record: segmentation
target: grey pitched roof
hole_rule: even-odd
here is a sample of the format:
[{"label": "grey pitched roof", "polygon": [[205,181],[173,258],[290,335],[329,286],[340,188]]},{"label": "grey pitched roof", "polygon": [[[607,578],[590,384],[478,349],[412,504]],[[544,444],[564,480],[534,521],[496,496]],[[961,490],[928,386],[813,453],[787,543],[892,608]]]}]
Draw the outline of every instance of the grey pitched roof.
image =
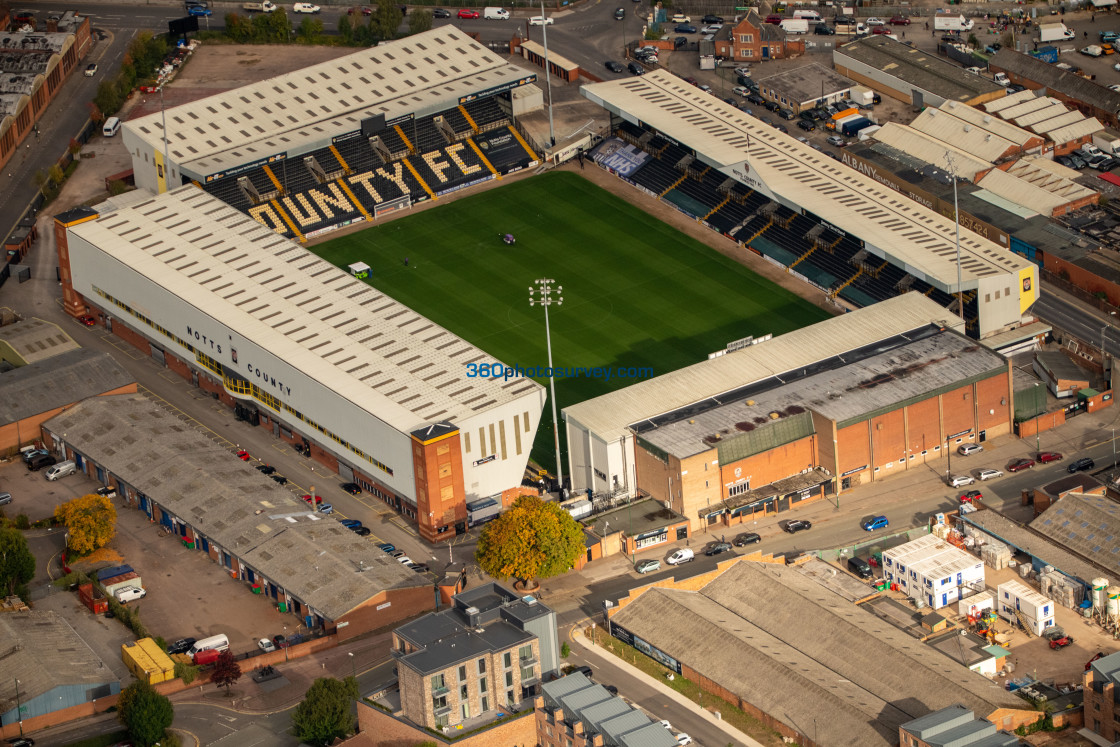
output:
[{"label": "grey pitched roof", "polygon": [[0,327],[0,342],[7,344],[23,360],[15,365],[31,364],[71,350],[79,349],[79,345],[56,324],[37,318],[31,318]]},{"label": "grey pitched roof", "polygon": [[113,672],[73,629],[67,621],[55,612],[33,610],[0,615],[0,660],[4,674],[0,679],[0,713],[15,709],[15,679],[19,680],[19,695],[23,704],[56,688],[77,688],[84,692],[118,682],[118,678]]},{"label": "grey pitched roof", "polygon": [[1120,573],[1120,505],[1106,497],[1083,493],[1069,493],[1058,500],[1028,525],[1032,529],[1113,573]]},{"label": "grey pitched roof", "polygon": [[1021,702],[979,674],[972,672],[873,614],[839,596],[795,569],[741,560],[697,592],[652,587],[615,613],[611,620],[780,721],[800,731],[811,730],[815,718],[818,735],[809,734],[820,744],[861,746],[897,744],[899,726],[935,709],[960,703],[986,715],[1000,707],[1016,708]]},{"label": "grey pitched roof", "polygon": [[305,502],[227,451],[171,412],[139,393],[89,399],[44,423],[46,428],[63,437],[69,444],[217,544],[329,620],[337,620],[385,590],[428,586],[428,582],[331,518],[311,511]]},{"label": "grey pitched roof", "polygon": [[1035,358],[1044,369],[1053,373],[1056,378],[1071,380],[1088,380],[1088,373],[1071,360],[1061,351],[1040,351],[1035,354]]},{"label": "grey pitched roof", "polygon": [[21,419],[37,415],[121,388],[135,382],[135,378],[107,353],[80,348],[0,374],[0,424],[11,423]]},{"label": "grey pitched roof", "polygon": [[963,706],[958,704],[934,712],[910,722],[900,725],[902,729],[921,740],[932,747],[1014,747],[1020,743],[1015,735],[997,730],[995,725],[985,719],[977,719],[972,712]]},{"label": "grey pitched roof", "polygon": [[609,746],[619,745],[623,747],[674,747],[677,743],[668,730],[651,720],[648,716],[617,696],[613,696],[601,685],[593,683],[583,673],[575,672],[562,678],[543,684],[541,689],[546,709],[559,708],[564,711],[564,719],[570,722],[582,721],[585,734],[599,733],[603,735],[605,744]]},{"label": "grey pitched roof", "polygon": [[1096,675],[1107,679],[1116,684],[1120,684],[1120,652],[1115,652],[1093,662],[1091,666]]},{"label": "grey pitched roof", "polygon": [[976,527],[1004,543],[1035,557],[1065,574],[1081,580],[1087,585],[1104,570],[1070,552],[1059,542],[1054,540],[1042,533],[1034,526],[1027,527],[1011,520],[992,509],[986,509],[961,515],[959,520]]},{"label": "grey pitched roof", "polygon": [[1114,114],[1120,111],[1120,94],[1102,85],[1028,55],[1015,51],[1008,47],[1004,47],[988,60],[991,67],[1014,73],[1054,91],[1087,104],[1101,110]]}]

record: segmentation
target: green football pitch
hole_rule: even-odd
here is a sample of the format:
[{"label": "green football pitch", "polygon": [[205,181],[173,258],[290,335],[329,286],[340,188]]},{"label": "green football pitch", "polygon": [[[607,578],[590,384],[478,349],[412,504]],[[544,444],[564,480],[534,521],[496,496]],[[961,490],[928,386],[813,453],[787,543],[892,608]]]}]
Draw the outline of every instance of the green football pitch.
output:
[{"label": "green football pitch", "polygon": [[[563,305],[549,307],[553,362],[556,367],[609,367],[616,372],[607,382],[600,378],[566,378],[555,381],[559,408],[635,383],[638,379],[618,376],[618,368],[648,369],[654,377],[703,360],[729,342],[749,336],[778,335],[828,318],[824,311],[572,172],[554,172],[503,186],[314,246],[311,250],[342,269],[359,260],[371,266],[370,284],[510,366],[547,367],[544,314],[540,306],[530,306],[528,289],[538,278],[552,278],[562,289]],[[545,410],[532,455],[543,467],[554,468],[550,412]],[[507,232],[517,237],[514,246],[501,241]]]}]

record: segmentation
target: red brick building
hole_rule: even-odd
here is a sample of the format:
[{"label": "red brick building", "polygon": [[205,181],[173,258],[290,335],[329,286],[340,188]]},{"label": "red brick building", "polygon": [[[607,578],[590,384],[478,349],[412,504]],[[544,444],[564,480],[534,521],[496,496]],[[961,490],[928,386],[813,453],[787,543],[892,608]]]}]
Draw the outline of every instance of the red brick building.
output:
[{"label": "red brick building", "polygon": [[1109,742],[1120,741],[1120,690],[1117,685],[1120,681],[1120,651],[1094,661],[1086,671],[1083,680],[1083,703],[1084,725]]},{"label": "red brick building", "polygon": [[763,23],[756,10],[751,10],[736,24],[731,28],[729,35],[725,30],[715,36],[714,43],[716,56],[738,62],[756,62],[797,56],[804,53],[805,47],[803,40],[787,38],[786,32],[779,25]]}]

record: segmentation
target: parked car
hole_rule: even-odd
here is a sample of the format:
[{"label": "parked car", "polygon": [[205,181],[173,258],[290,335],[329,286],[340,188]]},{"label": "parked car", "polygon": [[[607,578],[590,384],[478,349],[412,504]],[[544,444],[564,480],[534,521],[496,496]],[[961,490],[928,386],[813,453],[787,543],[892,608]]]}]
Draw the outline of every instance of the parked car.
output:
[{"label": "parked car", "polygon": [[687,34],[698,33],[698,28],[694,26],[687,24],[679,24],[674,28],[674,32],[680,34]]},{"label": "parked car", "polygon": [[269,475],[270,479],[271,479],[281,485],[287,484],[288,480],[287,478],[281,475],[275,474],[271,474],[273,475]]},{"label": "parked car", "polygon": [[117,496],[117,492],[115,488],[110,487],[106,486],[98,487],[94,492],[95,494],[101,496],[108,498],[113,498]]},{"label": "parked car", "polygon": [[350,530],[361,536],[368,536],[371,534],[371,530],[368,527],[361,526],[357,527]]},{"label": "parked car", "polygon": [[678,24],[687,24],[691,23],[691,19],[688,15],[681,13],[674,13],[669,19],[670,22]]},{"label": "parked car", "polygon": [[318,505],[322,503],[322,497],[317,495],[313,497],[309,494],[303,495],[303,500],[310,505],[314,501],[314,505]]},{"label": "parked car", "polygon": [[981,470],[976,474],[981,481],[998,478],[1003,476],[1003,472],[1000,470],[992,468],[986,468]]},{"label": "parked car", "polygon": [[182,638],[168,645],[166,653],[171,654],[186,653],[194,644],[197,640],[194,638]]},{"label": "parked car", "polygon": [[1022,458],[1013,461],[1007,466],[1008,471],[1015,473],[1029,469],[1035,465],[1035,460],[1027,458]]},{"label": "parked car", "polygon": [[686,548],[680,548],[672,553],[666,560],[666,563],[670,565],[677,565],[692,561],[695,556],[693,550]]},{"label": "parked car", "polygon": [[732,544],[736,547],[743,547],[751,544],[755,544],[761,541],[761,538],[759,534],[753,532],[749,532],[738,535],[734,540]]},{"label": "parked car", "polygon": [[456,16],[461,19],[476,19],[480,17],[479,11],[464,8],[459,10]]},{"label": "parked car", "polygon": [[707,24],[724,24],[724,18],[720,16],[709,14],[702,17],[701,22]]},{"label": "parked car", "polygon": [[341,489],[351,495],[357,496],[362,494],[362,489],[356,483],[348,482],[340,485]]},{"label": "parked car", "polygon": [[552,25],[554,21],[552,17],[542,16],[533,16],[528,19],[529,26],[539,26]]},{"label": "parked car", "polygon": [[44,456],[49,454],[49,450],[45,449],[32,449],[21,453],[24,463],[30,463],[35,457]]},{"label": "parked car", "polygon": [[395,546],[390,543],[382,543],[378,545],[378,548],[387,553],[392,553],[396,550]]},{"label": "parked car", "polygon": [[208,17],[212,15],[212,11],[208,8],[203,6],[196,6],[198,5],[187,8],[188,16],[203,17]]},{"label": "parked car", "polygon": [[693,742],[692,738],[686,733],[683,732],[676,735],[677,744],[680,746],[689,745]]},{"label": "parked car", "polygon": [[97,73],[98,67],[96,63],[91,63],[85,68],[84,75],[86,77],[92,77]]},{"label": "parked car", "polygon": [[958,452],[960,455],[967,456],[982,452],[983,450],[983,445],[972,443],[966,443],[958,447]]},{"label": "parked car", "polygon": [[878,515],[865,520],[861,524],[861,528],[866,531],[872,531],[883,528],[886,528],[889,524],[888,518],[882,515]]},{"label": "parked car", "polygon": [[276,468],[269,465],[262,464],[257,466],[256,469],[266,475],[270,475],[276,472]]},{"label": "parked car", "polygon": [[617,20],[625,20],[625,7],[618,7],[614,13],[614,18]]},{"label": "parked car", "polygon": [[835,35],[835,30],[831,27],[824,23],[818,23],[814,28],[814,35]]},{"label": "parked car", "polygon": [[333,505],[329,503],[323,503],[318,506],[318,512],[324,514],[333,514]]},{"label": "parked car", "polygon": [[660,560],[654,559],[647,559],[638,562],[635,566],[636,573],[643,574],[657,571],[661,569],[661,564]]},{"label": "parked car", "polygon": [[977,490],[970,490],[960,495],[958,500],[962,503],[971,503],[978,500],[982,500],[982,493]]},{"label": "parked car", "polygon": [[448,10],[440,8],[436,8],[431,11],[433,19],[446,19],[451,17],[451,14]]},{"label": "parked car", "polygon": [[342,519],[338,522],[348,529],[352,529],[363,526],[362,522],[358,520],[354,519]]},{"label": "parked car", "polygon": [[625,68],[621,64],[617,62],[612,60],[607,60],[604,64],[606,68],[610,71],[614,73],[620,73],[624,72]]},{"label": "parked car", "polygon": [[639,76],[645,74],[645,69],[641,65],[636,62],[628,62],[627,68],[629,72],[633,75]]},{"label": "parked car", "polygon": [[909,17],[896,15],[891,17],[889,21],[890,25],[911,25],[911,20]]},{"label": "parked car", "polygon": [[837,135],[833,135],[828,137],[826,142],[830,145],[838,147],[844,147],[848,144],[846,139],[841,136]]},{"label": "parked car", "polygon": [[816,128],[816,126],[811,120],[801,119],[797,122],[797,126],[801,129],[807,132],[813,132]]},{"label": "parked car", "polygon": [[303,2],[293,4],[293,13],[312,14],[318,14],[321,10],[320,6],[311,3]]},{"label": "parked car", "polygon": [[276,647],[273,641],[267,638],[262,638],[256,643],[263,653],[269,653],[275,651]]},{"label": "parked car", "polygon": [[1080,471],[1091,470],[1095,465],[1094,459],[1087,457],[1083,457],[1075,460],[1068,465],[1067,470],[1070,474]]},{"label": "parked car", "polygon": [[775,113],[781,118],[788,121],[794,120],[796,117],[792,111],[787,109],[780,109]]},{"label": "parked car", "polygon": [[791,533],[795,533],[797,532],[811,529],[811,522],[807,520],[793,519],[795,520],[788,520],[783,527],[784,531]]},{"label": "parked car", "polygon": [[969,475],[954,475],[949,478],[948,482],[950,487],[960,487],[974,484],[975,479]]},{"label": "parked car", "polygon": [[1068,634],[1062,633],[1063,634],[1049,637],[1049,647],[1053,650],[1061,649],[1074,643],[1074,638]]},{"label": "parked car", "polygon": [[705,548],[704,554],[707,556],[713,556],[732,551],[732,545],[729,543],[720,541],[712,543]]},{"label": "parked car", "polygon": [[360,15],[368,16],[372,14],[373,10],[372,6],[355,6],[349,8],[347,12],[350,15],[362,14]]},{"label": "parked car", "polygon": [[1059,452],[1047,451],[1045,452],[1040,452],[1037,456],[1037,461],[1040,463],[1045,464],[1057,461],[1061,461],[1063,459],[1063,455]]},{"label": "parked car", "polygon": [[251,457],[248,451],[244,450],[239,450],[241,451],[236,452],[236,456],[243,461],[250,461]]},{"label": "parked car", "polygon": [[765,105],[767,100],[760,95],[753,92],[746,96],[747,101],[753,104],[758,105]]},{"label": "parked car", "polygon": [[880,18],[876,17],[871,17],[866,20],[865,23],[868,27],[881,27],[887,25],[887,22]]},{"label": "parked car", "polygon": [[706,26],[702,29],[701,33],[706,34],[714,34],[720,31],[722,27],[722,24],[714,24],[712,25]]}]

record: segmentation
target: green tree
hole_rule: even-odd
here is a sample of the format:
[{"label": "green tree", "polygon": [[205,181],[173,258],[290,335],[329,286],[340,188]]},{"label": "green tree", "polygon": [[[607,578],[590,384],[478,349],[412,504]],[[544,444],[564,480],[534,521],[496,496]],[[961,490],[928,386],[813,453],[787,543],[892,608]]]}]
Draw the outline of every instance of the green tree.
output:
[{"label": "green tree", "polygon": [[433,23],[431,11],[417,9],[412,11],[408,18],[409,29],[411,34],[416,34],[431,30]]},{"label": "green tree", "polygon": [[322,21],[317,18],[313,18],[305,16],[301,22],[298,31],[298,36],[303,40],[309,43],[314,43],[318,41],[324,30]]},{"label": "green tree", "polygon": [[403,16],[398,6],[393,2],[380,2],[371,18],[370,28],[377,40],[390,40],[396,37],[398,28],[403,20]]},{"label": "green tree", "polygon": [[211,682],[217,686],[226,688],[227,696],[230,688],[241,678],[242,673],[239,665],[233,657],[233,655],[228,649],[221,653],[215,662],[211,674]]},{"label": "green tree", "polygon": [[139,681],[132,684],[122,692],[118,702],[118,718],[128,732],[132,742],[140,747],[150,747],[160,742],[174,718],[173,706],[167,697],[158,693],[146,682]]},{"label": "green tree", "polygon": [[94,493],[71,500],[55,508],[55,518],[68,529],[68,548],[81,555],[85,555],[107,544],[115,534],[116,511],[109,498]]},{"label": "green tree", "polygon": [[293,735],[302,742],[321,747],[330,744],[337,738],[343,738],[355,731],[355,723],[351,702],[360,696],[356,681],[352,676],[341,680],[330,678],[317,678],[305,695],[304,700],[293,709]]},{"label": "green tree", "polygon": [[579,555],[584,552],[584,536],[579,524],[558,504],[544,501],[535,496],[520,496],[510,509],[485,526],[479,539],[475,558],[484,572],[496,578],[515,578],[525,582],[538,578],[548,578],[565,572],[570,569]]},{"label": "green tree", "polygon": [[109,80],[102,80],[99,84],[93,102],[97,109],[106,116],[110,116],[120,110],[123,101],[118,92],[116,82]]},{"label": "green tree", "polygon": [[355,34],[354,30],[354,26],[351,21],[349,15],[345,14],[339,17],[338,26],[338,33],[344,44],[349,45],[353,43]]},{"label": "green tree", "polygon": [[251,20],[235,13],[229,13],[225,15],[225,34],[234,41],[240,43],[244,43],[250,41],[253,35],[253,25]]},{"label": "green tree", "polygon": [[18,594],[22,596],[26,594],[26,585],[33,578],[36,566],[36,559],[29,549],[22,533],[11,527],[0,527],[0,587],[6,595]]}]

